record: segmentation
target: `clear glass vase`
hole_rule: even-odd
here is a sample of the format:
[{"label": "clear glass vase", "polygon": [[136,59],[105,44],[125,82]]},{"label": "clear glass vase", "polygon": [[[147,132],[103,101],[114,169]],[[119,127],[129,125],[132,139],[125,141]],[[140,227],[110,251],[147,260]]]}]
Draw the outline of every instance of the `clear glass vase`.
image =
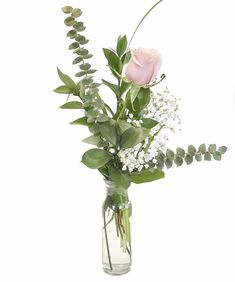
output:
[{"label": "clear glass vase", "polygon": [[103,237],[102,244],[102,252],[103,268],[106,273],[113,275],[121,275],[126,273],[130,271],[131,265],[131,224],[130,226],[132,211],[132,206],[128,198],[128,190],[118,187],[111,181],[105,180],[107,191],[106,198],[103,204],[103,224],[102,233]]}]

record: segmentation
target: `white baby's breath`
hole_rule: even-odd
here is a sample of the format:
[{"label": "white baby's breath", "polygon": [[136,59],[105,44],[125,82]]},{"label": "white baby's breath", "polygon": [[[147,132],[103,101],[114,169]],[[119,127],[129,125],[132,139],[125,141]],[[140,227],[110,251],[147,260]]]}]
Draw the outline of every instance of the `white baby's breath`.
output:
[{"label": "white baby's breath", "polygon": [[[141,114],[142,114],[142,118],[149,118],[154,120],[158,122],[158,124],[150,130],[149,136],[145,138],[143,142],[138,144],[132,148],[124,149],[119,151],[118,155],[120,160],[123,164],[123,171],[128,169],[131,173],[134,170],[141,171],[145,168],[153,167],[157,167],[158,163],[156,157],[159,151],[165,152],[167,148],[170,135],[178,130],[181,130],[181,121],[178,114],[178,99],[171,94],[167,88],[161,93],[157,92],[158,93],[151,92],[150,97],[150,101],[148,105]],[[132,113],[126,112],[127,116],[127,122],[131,124],[136,127],[140,127],[143,122],[142,120],[135,120]]]}]

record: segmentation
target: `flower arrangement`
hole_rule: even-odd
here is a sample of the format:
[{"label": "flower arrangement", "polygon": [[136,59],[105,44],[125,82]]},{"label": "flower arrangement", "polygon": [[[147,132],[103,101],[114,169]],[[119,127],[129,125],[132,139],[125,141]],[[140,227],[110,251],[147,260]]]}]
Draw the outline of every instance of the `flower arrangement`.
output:
[{"label": "flower arrangement", "polygon": [[[86,28],[82,22],[77,20],[83,14],[80,9],[67,6],[62,8],[63,12],[68,14],[64,22],[70,29],[66,35],[73,41],[68,47],[76,56],[72,64],[78,65],[79,70],[74,76],[79,80],[75,81],[58,69],[58,76],[64,84],[53,90],[57,93],[68,94],[66,102],[60,109],[77,109],[84,114],[70,124],[86,126],[90,132],[90,136],[82,141],[95,147],[85,152],[82,157],[82,163],[91,169],[97,169],[107,183],[109,190],[104,205],[104,250],[106,258],[105,267],[106,272],[113,274],[120,274],[128,271],[119,268],[115,273],[115,258],[112,257],[111,246],[108,234],[108,228],[113,222],[123,254],[129,255],[129,266],[131,261],[130,227],[131,207],[127,205],[129,201],[125,190],[133,183],[138,184],[157,180],[164,177],[164,167],[168,169],[174,165],[181,166],[184,162],[188,165],[195,160],[199,162],[203,159],[208,162],[213,158],[218,161],[227,150],[225,146],[218,147],[214,144],[207,146],[203,144],[197,148],[190,144],[187,149],[178,148],[174,151],[168,147],[168,141],[171,134],[181,129],[181,122],[178,112],[179,107],[177,98],[169,92],[168,88],[161,88],[161,82],[166,78],[165,74],[159,75],[162,60],[158,50],[141,48],[133,50],[130,47],[134,35],[145,18],[162,0],[156,3],[142,18],[129,42],[126,35],[118,37],[117,43],[114,49],[103,48],[103,52],[106,59],[108,68],[115,79],[115,83],[103,79],[97,83],[94,77],[95,70],[88,61],[92,56],[86,47],[89,41],[83,34]],[[113,93],[117,108],[113,109],[101,98],[100,85],[106,86]],[[75,98],[71,101],[71,95]]]}]

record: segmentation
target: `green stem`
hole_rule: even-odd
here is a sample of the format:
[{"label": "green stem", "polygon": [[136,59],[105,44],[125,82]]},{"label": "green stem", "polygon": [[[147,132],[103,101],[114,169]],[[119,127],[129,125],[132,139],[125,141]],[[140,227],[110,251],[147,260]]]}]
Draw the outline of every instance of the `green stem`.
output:
[{"label": "green stem", "polygon": [[150,10],[148,10],[148,11],[143,17],[139,23],[134,31],[132,36],[129,42],[129,46],[127,47],[130,47],[132,41],[138,29],[142,23],[151,11],[159,4],[164,0],[159,0],[155,5],[150,8]]},{"label": "green stem", "polygon": [[107,232],[106,225],[106,217],[105,219],[106,215],[104,211],[104,227],[105,237],[107,250],[109,263],[110,268],[111,272],[113,268],[112,267],[110,252],[109,247]]},{"label": "green stem", "polygon": [[114,112],[112,110],[109,106],[108,104],[104,103],[104,104],[106,108],[110,113],[113,117],[114,116]]}]

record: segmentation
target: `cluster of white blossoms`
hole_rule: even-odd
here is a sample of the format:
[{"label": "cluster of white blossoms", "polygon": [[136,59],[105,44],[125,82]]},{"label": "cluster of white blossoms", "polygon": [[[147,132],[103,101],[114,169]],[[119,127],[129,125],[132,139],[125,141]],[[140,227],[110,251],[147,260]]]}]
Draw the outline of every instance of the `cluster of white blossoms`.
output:
[{"label": "cluster of white blossoms", "polygon": [[[177,130],[181,130],[181,122],[180,118],[178,114],[178,99],[171,94],[167,88],[161,93],[155,93],[151,92],[150,97],[150,101],[148,105],[141,114],[142,118],[149,118],[154,120],[159,123],[151,129],[148,137],[146,137],[144,141],[131,148],[121,150],[117,153],[123,165],[122,169],[131,172],[135,170],[142,171],[144,168],[155,167],[159,168],[159,164],[158,159],[159,153],[164,152],[163,153],[167,150],[167,146],[171,133],[175,133]],[[140,120],[134,120],[133,115],[127,113],[128,118],[127,122],[131,123],[133,126],[140,127],[143,122],[140,117]]]}]

